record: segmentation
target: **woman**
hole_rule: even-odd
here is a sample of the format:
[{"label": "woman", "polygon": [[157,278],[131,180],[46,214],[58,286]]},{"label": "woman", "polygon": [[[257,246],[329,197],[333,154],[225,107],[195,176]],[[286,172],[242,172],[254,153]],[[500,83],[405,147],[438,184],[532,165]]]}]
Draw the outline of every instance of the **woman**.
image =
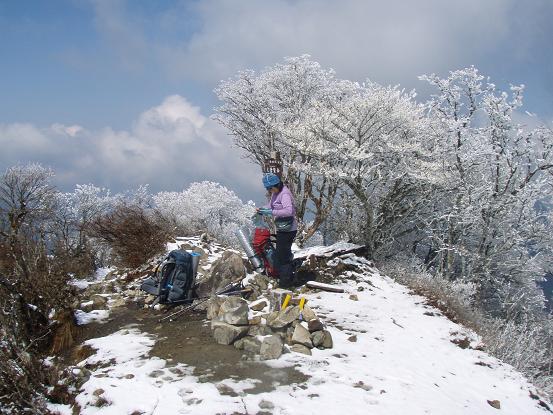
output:
[{"label": "woman", "polygon": [[295,218],[295,209],[293,197],[290,190],[282,182],[278,176],[272,173],[268,173],[263,176],[263,184],[271,196],[267,209],[257,209],[262,213],[271,214],[274,218],[277,231],[276,240],[276,265],[279,276],[279,286],[282,288],[291,288],[294,284],[294,272],[292,264],[293,256],[291,250],[291,246],[295,238],[297,231],[297,222]]}]

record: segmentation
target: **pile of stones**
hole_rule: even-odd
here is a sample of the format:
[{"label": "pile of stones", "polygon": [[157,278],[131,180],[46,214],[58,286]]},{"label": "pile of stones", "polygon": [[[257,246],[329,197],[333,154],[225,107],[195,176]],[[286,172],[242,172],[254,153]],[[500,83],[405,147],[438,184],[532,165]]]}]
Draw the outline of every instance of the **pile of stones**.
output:
[{"label": "pile of stones", "polygon": [[333,347],[332,336],[321,321],[310,307],[306,304],[300,311],[299,298],[293,298],[288,307],[281,309],[281,305],[285,296],[292,292],[275,288],[266,292],[266,296],[250,302],[236,296],[216,296],[210,299],[207,311],[207,318],[211,320],[211,328],[214,339],[220,344],[231,345],[263,360],[276,359],[288,351],[310,355],[313,348],[326,349]]}]

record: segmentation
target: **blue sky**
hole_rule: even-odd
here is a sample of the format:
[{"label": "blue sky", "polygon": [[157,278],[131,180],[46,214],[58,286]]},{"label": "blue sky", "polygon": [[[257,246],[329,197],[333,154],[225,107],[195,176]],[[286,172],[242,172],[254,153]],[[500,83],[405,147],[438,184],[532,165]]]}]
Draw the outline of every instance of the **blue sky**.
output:
[{"label": "blue sky", "polygon": [[56,169],[58,186],[68,191],[77,183],[91,182],[117,191],[149,182],[153,190],[180,190],[191,181],[204,179],[220,181],[245,198],[259,198],[258,169],[243,160],[238,150],[229,149],[231,142],[225,131],[208,118],[217,102],[212,90],[221,80],[235,75],[239,69],[257,69],[280,62],[283,57],[307,53],[326,67],[333,67],[340,77],[357,80],[369,78],[384,84],[398,84],[418,90],[422,100],[427,92],[417,76],[431,71],[444,75],[449,70],[474,65],[500,86],[525,83],[525,109],[550,122],[553,118],[553,2],[549,0],[499,0],[452,2],[440,0],[400,1],[340,0],[210,0],[194,1],[54,0],[32,1],[0,0],[0,170],[19,162],[39,161]]}]

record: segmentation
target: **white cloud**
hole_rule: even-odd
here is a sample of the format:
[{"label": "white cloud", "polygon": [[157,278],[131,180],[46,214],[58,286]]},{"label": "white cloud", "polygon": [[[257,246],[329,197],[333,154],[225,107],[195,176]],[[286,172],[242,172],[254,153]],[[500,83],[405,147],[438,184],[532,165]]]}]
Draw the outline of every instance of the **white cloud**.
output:
[{"label": "white cloud", "polygon": [[243,160],[239,151],[231,147],[231,140],[224,129],[210,119],[202,115],[199,109],[180,96],[174,95],[166,98],[160,105],[144,111],[129,130],[118,131],[109,127],[96,131],[90,131],[80,126],[56,124],[46,128],[40,128],[30,124],[0,124],[0,164],[2,168],[21,162],[35,161],[51,166],[56,170],[59,186],[71,189],[75,184],[90,182],[117,190],[122,190],[148,182],[153,190],[181,190],[193,181],[212,180],[220,182],[234,189],[246,198],[259,192],[259,169]]},{"label": "white cloud", "polygon": [[[476,63],[475,59],[491,51],[510,33],[511,13],[515,0],[466,0],[462,2],[445,2],[441,0],[424,0],[416,1],[390,0],[386,2],[371,0],[275,0],[270,2],[254,0],[204,0],[185,8],[180,3],[171,10],[173,17],[171,24],[167,24],[167,11],[157,16],[148,16],[149,22],[157,22],[157,33],[175,25],[174,20],[189,21],[192,13],[201,24],[193,33],[180,39],[169,36],[149,39],[137,16],[125,11],[120,2],[108,7],[109,2],[96,2],[96,17],[99,29],[128,61],[135,61],[147,55],[167,71],[178,77],[205,81],[211,84],[233,75],[240,69],[271,65],[285,57],[308,53],[325,66],[335,67],[341,77],[359,79],[369,77],[382,82],[414,82],[417,76],[425,72],[438,72]],[[119,48],[121,36],[129,41],[131,48]]]}]

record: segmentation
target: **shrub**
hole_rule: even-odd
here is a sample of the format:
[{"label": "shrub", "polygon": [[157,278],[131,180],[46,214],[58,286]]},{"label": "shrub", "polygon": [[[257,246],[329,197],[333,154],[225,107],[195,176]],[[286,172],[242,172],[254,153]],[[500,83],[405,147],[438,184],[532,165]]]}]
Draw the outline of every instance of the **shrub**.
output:
[{"label": "shrub", "polygon": [[132,268],[138,267],[150,258],[165,251],[166,244],[170,239],[167,223],[155,212],[147,211],[144,207],[122,203],[116,207],[110,212],[99,217],[91,226],[91,234],[108,245],[111,249],[116,259],[122,266]]}]

